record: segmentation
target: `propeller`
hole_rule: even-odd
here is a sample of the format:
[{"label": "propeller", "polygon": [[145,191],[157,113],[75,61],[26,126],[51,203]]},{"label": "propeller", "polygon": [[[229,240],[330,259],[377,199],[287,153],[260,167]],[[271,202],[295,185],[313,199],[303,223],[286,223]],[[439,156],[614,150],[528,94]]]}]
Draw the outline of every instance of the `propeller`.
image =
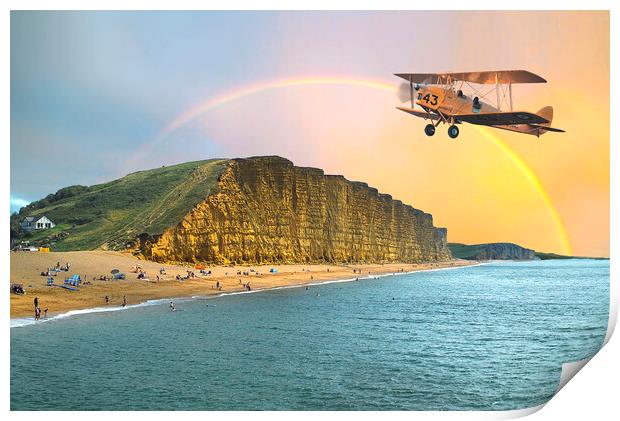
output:
[{"label": "propeller", "polygon": [[420,89],[420,85],[418,84],[407,83],[403,83],[399,86],[398,93],[398,98],[402,103],[411,102],[411,109],[414,105],[414,92]]}]

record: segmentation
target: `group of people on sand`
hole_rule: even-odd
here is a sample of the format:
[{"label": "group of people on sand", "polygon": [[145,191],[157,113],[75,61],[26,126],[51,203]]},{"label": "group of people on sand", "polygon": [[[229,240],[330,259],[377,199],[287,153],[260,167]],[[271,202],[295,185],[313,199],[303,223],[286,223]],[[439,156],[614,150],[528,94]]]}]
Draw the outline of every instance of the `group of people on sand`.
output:
[{"label": "group of people on sand", "polygon": [[192,279],[196,277],[195,273],[193,271],[187,270],[187,275],[184,275],[182,276],[178,274],[175,276],[176,280],[185,280]]},{"label": "group of people on sand", "polygon": [[70,264],[71,263],[67,262],[63,265],[60,264],[60,262],[57,262],[55,266],[47,269],[46,271],[43,271],[39,274],[42,276],[56,276],[60,271],[64,271],[68,272],[70,268]]},{"label": "group of people on sand", "polygon": [[70,268],[70,263],[68,262],[65,263],[65,265],[61,266],[60,262],[57,262],[54,268],[55,271],[64,271],[68,272]]},{"label": "group of people on sand", "polygon": [[13,293],[19,295],[23,295],[25,294],[25,290],[24,289],[23,284],[12,283],[10,286],[10,290],[12,294]]},{"label": "group of people on sand", "polygon": [[[260,276],[260,272],[257,271],[253,269],[249,269],[248,271],[244,271],[238,270],[236,274],[238,276],[242,276],[240,275],[246,276],[250,276],[252,273],[257,276]],[[226,272],[226,275],[228,275],[228,272]]]},{"label": "group of people on sand", "polygon": [[[239,280],[239,284],[242,285],[243,289],[246,291],[252,291],[249,280],[247,283],[242,283],[241,279],[237,279]],[[221,287],[219,285],[219,280],[216,285],[216,288],[220,290],[221,290]]]},{"label": "group of people on sand", "polygon": [[[127,300],[125,295],[124,294],[123,299],[121,306],[124,307],[127,305]],[[108,305],[110,301],[110,297],[107,295],[105,295],[104,300],[106,305]]]},{"label": "group of people on sand", "polygon": [[[39,300],[38,296],[36,296],[33,303],[34,305],[34,316],[35,320],[39,320],[41,317],[41,309],[39,306]],[[44,318],[47,318],[48,308],[43,309],[44,314]]]}]

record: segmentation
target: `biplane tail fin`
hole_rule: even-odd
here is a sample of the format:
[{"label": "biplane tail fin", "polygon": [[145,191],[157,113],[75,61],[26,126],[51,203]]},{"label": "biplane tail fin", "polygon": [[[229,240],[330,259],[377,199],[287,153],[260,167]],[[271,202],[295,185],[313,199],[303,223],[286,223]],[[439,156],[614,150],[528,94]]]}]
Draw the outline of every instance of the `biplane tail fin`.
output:
[{"label": "biplane tail fin", "polygon": [[539,110],[536,114],[541,117],[547,120],[549,122],[547,123],[541,123],[540,125],[546,126],[550,126],[553,119],[553,107],[549,106],[546,106]]},{"label": "biplane tail fin", "polygon": [[553,118],[553,107],[547,106],[538,111],[536,114],[541,117],[547,120],[549,123],[542,123],[534,125],[529,125],[539,130],[536,131],[536,135],[539,136],[549,131],[554,132],[563,133],[564,130],[551,127],[551,125]]}]

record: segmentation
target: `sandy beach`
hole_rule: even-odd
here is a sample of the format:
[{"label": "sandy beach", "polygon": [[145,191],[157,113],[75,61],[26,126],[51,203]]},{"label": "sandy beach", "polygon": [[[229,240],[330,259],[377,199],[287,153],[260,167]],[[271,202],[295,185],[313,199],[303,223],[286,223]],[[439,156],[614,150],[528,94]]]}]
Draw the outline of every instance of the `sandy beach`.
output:
[{"label": "sandy beach", "polygon": [[[34,316],[33,299],[38,296],[40,310],[48,309],[47,317],[73,310],[105,306],[120,306],[125,296],[128,305],[144,302],[148,300],[172,297],[187,297],[195,295],[213,295],[244,290],[244,284],[249,284],[252,290],[267,289],[277,287],[307,284],[340,279],[361,278],[374,275],[473,265],[471,261],[457,260],[442,262],[417,264],[309,265],[296,264],[292,265],[215,266],[204,267],[206,271],[211,271],[211,275],[204,275],[192,265],[172,265],[136,259],[131,255],[110,251],[42,252],[10,252],[10,282],[23,284],[26,294],[20,295],[11,293],[10,306],[11,318]],[[47,286],[47,277],[40,274],[58,263],[70,263],[70,271],[61,271],[55,278],[54,284],[62,285],[65,279],[77,273],[83,280],[77,291]],[[100,275],[111,277],[111,269],[117,269],[126,275],[126,280],[99,280]],[[148,279],[138,279],[138,274],[131,272],[132,267],[140,264]],[[188,279],[177,279],[177,275],[186,278],[189,270],[196,276]],[[160,268],[165,268],[165,275],[160,275]],[[107,295],[110,303],[104,302]],[[273,267],[277,272],[269,272]]]}]

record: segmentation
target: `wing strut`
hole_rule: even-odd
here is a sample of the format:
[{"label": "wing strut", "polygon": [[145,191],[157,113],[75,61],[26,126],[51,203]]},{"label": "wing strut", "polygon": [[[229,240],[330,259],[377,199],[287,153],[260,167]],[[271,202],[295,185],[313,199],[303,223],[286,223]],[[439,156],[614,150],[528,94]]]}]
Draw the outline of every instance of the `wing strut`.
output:
[{"label": "wing strut", "polygon": [[496,92],[497,108],[500,109],[501,109],[500,101],[499,82],[498,74],[496,71],[495,76],[495,88]]},{"label": "wing strut", "polygon": [[414,102],[413,85],[412,78],[411,74],[409,79],[410,85],[410,91],[411,107],[413,110],[414,106]]}]

